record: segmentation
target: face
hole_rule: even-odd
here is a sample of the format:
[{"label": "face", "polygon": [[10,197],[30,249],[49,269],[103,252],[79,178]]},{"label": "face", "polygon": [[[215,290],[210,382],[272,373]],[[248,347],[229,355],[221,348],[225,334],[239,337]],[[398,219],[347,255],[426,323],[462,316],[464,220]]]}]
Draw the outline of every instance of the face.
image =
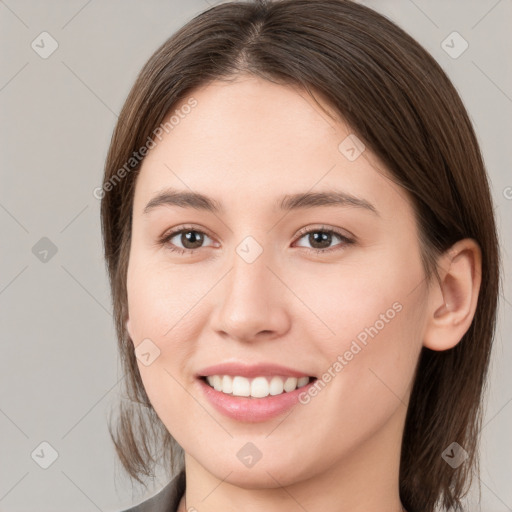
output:
[{"label": "face", "polygon": [[[137,179],[134,198],[132,236],[127,280],[129,315],[126,324],[138,356],[138,365],[147,394],[160,419],[189,456],[215,477],[246,487],[286,485],[308,478],[353,457],[371,444],[377,454],[380,446],[399,438],[424,329],[426,290],[413,208],[405,192],[392,182],[379,160],[350,137],[351,129],[341,120],[334,122],[305,91],[246,76],[232,83],[214,82],[192,93],[196,103],[148,153]],[[170,192],[199,193],[211,199],[191,202]],[[329,194],[295,200],[293,195]]]}]

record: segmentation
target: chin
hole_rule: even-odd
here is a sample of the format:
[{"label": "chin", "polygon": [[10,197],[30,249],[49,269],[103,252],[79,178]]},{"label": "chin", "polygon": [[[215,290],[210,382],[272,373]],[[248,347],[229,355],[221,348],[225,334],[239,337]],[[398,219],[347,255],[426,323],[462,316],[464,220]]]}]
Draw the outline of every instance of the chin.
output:
[{"label": "chin", "polygon": [[[223,464],[217,463],[212,467],[204,466],[204,468],[220,480],[235,486],[246,489],[260,489],[277,488],[292,485],[307,479],[311,469],[307,469],[302,460],[292,464],[277,461],[264,463],[262,457],[252,468],[245,467],[237,461],[233,464],[231,460],[227,461]],[[292,467],[296,471],[291,471]]]}]

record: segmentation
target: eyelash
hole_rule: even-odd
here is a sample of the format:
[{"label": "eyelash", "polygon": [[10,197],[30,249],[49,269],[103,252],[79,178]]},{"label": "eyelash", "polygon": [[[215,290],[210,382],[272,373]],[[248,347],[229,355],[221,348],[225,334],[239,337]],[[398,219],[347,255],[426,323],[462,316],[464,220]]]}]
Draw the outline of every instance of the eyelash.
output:
[{"label": "eyelash", "polygon": [[[343,250],[347,245],[353,244],[356,240],[349,238],[336,229],[320,227],[313,228],[304,228],[295,234],[299,236],[299,240],[308,234],[320,232],[338,236],[343,243],[333,247],[325,249],[320,249],[301,247],[309,252],[313,252],[317,254],[324,254],[339,250]],[[169,242],[173,238],[177,235],[188,232],[194,232],[203,234],[211,238],[206,232],[196,229],[193,227],[182,226],[177,229],[163,236],[159,241],[159,245],[164,245],[171,251],[180,254],[192,254],[201,249],[183,249],[175,246]]]}]

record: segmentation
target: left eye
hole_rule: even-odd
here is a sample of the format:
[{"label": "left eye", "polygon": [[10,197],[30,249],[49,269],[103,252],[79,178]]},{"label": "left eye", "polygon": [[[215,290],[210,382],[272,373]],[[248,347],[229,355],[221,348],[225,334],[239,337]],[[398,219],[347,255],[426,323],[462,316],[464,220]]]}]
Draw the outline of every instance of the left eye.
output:
[{"label": "left eye", "polygon": [[[321,247],[306,247],[299,245],[299,247],[303,247],[309,251],[313,251],[317,253],[324,253],[340,249],[349,244],[355,243],[354,241],[336,230],[323,228],[315,228],[311,229],[304,229],[299,232],[300,235],[299,240],[307,237],[308,242]],[[188,228],[184,228],[174,231],[164,236],[160,241],[161,244],[167,246],[170,251],[181,253],[193,253],[200,248],[206,237],[211,239],[207,234],[199,230]],[[333,240],[333,236],[338,238],[343,242],[333,247],[325,247],[331,244]],[[170,240],[180,236],[179,240],[185,247],[178,246]],[[193,247],[186,247],[187,243]]]},{"label": "left eye", "polygon": [[[306,236],[309,243],[315,245],[319,243],[320,247],[316,247],[306,248],[317,253],[321,253],[332,252],[330,251],[341,249],[345,246],[354,242],[354,241],[338,231],[334,229],[329,229],[321,227],[323,228],[304,229],[300,231],[301,236],[299,240]],[[343,242],[333,247],[325,247],[325,245],[330,245],[333,239],[333,236],[338,238]]]}]

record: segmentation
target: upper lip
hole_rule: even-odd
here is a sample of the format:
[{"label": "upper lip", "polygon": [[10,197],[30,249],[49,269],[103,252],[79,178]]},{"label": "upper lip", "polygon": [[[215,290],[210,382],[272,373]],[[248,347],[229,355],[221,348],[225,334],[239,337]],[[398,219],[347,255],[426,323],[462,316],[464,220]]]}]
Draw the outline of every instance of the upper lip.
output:
[{"label": "upper lip", "polygon": [[203,377],[215,375],[222,375],[241,376],[251,378],[262,376],[290,376],[299,378],[311,376],[310,374],[291,368],[271,363],[261,363],[248,365],[240,362],[229,362],[213,365],[204,368],[197,372],[197,377]]}]

